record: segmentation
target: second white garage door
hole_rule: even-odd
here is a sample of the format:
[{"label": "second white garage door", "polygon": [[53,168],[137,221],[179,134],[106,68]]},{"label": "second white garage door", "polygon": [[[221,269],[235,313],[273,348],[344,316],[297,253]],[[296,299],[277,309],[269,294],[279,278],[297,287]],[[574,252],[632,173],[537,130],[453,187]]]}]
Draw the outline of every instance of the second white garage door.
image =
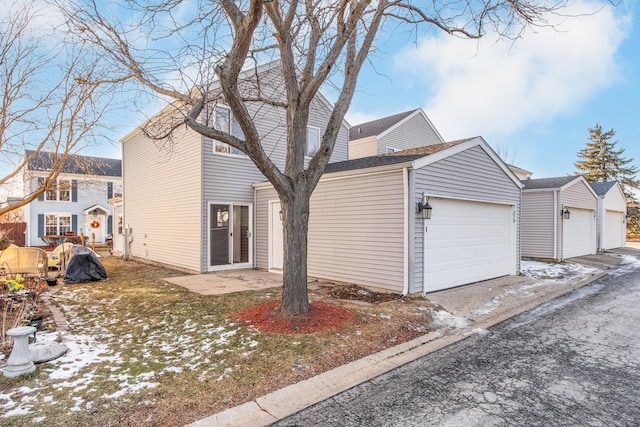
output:
[{"label": "second white garage door", "polygon": [[604,230],[600,230],[604,233],[604,249],[610,249],[622,247],[624,246],[624,235],[625,231],[624,216],[624,212],[619,212],[607,210],[605,214],[605,220],[603,224]]},{"label": "second white garage door", "polygon": [[595,221],[595,215],[593,210],[580,209],[569,207],[568,208],[571,213],[569,219],[561,219],[563,228],[563,259],[591,254],[596,254]]},{"label": "second white garage door", "polygon": [[430,292],[515,273],[516,267],[516,256],[514,207],[510,205],[466,201],[458,200],[430,198],[429,202],[433,208],[431,220],[424,220],[425,252],[424,262],[425,268],[424,282],[426,292]]}]

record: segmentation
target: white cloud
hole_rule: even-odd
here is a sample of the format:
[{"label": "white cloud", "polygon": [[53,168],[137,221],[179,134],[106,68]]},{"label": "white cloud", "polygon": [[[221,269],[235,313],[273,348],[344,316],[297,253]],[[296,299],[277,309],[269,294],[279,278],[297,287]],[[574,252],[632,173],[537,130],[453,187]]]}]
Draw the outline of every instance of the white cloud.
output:
[{"label": "white cloud", "polygon": [[[426,112],[444,136],[450,140],[471,135],[508,135],[535,123],[548,121],[577,107],[594,92],[611,84],[619,78],[619,68],[616,62],[616,52],[630,28],[628,18],[615,15],[612,7],[606,7],[596,14],[569,18],[554,28],[539,28],[535,31],[527,30],[522,39],[512,42],[507,40],[495,41],[496,37],[491,35],[479,42],[442,35],[424,38],[418,46],[405,49],[394,58],[395,73],[409,79],[408,84],[426,85],[429,95],[425,102]],[[582,2],[574,5],[567,13],[574,16],[598,8],[592,4]]]}]

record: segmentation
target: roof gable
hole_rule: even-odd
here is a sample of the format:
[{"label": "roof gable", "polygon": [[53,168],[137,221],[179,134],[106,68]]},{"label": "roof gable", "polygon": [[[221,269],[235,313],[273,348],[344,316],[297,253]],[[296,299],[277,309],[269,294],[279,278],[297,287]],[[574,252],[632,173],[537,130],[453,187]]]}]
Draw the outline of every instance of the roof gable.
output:
[{"label": "roof gable", "polygon": [[[84,175],[104,176],[115,177],[122,177],[122,160],[115,159],[76,155],[69,155],[63,166],[61,173]],[[50,152],[37,152],[30,150],[26,150],[24,154],[28,157],[27,170],[32,171],[48,172],[52,170],[58,154]]]},{"label": "roof gable", "polygon": [[608,181],[606,182],[591,182],[589,183],[592,188],[599,196],[603,196],[607,194],[617,183],[616,181]]},{"label": "roof gable", "polygon": [[349,140],[351,141],[372,136],[379,135],[393,127],[405,119],[419,111],[419,109],[412,110],[385,117],[379,119],[364,123],[352,126],[349,135]]},{"label": "roof gable", "polygon": [[561,177],[544,178],[532,179],[527,179],[522,181],[524,186],[524,190],[541,189],[559,189],[567,184],[580,178],[580,176],[565,176]]}]

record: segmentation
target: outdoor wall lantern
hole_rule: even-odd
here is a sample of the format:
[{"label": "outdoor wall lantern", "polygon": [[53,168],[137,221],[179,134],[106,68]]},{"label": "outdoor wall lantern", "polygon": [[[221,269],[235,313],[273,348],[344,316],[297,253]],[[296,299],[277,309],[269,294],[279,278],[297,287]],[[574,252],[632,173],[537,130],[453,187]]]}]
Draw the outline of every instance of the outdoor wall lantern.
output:
[{"label": "outdoor wall lantern", "polygon": [[565,220],[569,220],[570,218],[571,213],[566,207],[562,212],[563,217]]},{"label": "outdoor wall lantern", "polygon": [[97,210],[94,210],[93,212],[93,216],[96,217],[97,217],[98,213]]},{"label": "outdoor wall lantern", "polygon": [[431,217],[432,211],[432,207],[429,203],[427,198],[426,197],[424,204],[422,201],[417,203],[417,209],[419,213],[421,213],[423,219],[430,219]]},{"label": "outdoor wall lantern", "polygon": [[279,212],[279,217],[282,222],[283,220],[283,212],[281,209]]}]

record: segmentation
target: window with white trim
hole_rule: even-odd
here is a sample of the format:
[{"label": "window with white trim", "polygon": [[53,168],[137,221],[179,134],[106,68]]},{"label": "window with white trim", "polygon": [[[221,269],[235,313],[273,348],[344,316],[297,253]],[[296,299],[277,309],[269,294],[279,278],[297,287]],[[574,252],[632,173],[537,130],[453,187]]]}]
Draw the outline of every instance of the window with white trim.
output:
[{"label": "window with white trim", "polygon": [[71,231],[72,223],[72,219],[70,214],[45,214],[45,235],[63,235]]},{"label": "window with white trim", "polygon": [[306,156],[311,157],[316,154],[320,146],[320,129],[315,127],[307,126],[307,139],[306,148],[305,152]]},{"label": "window with white trim", "polygon": [[399,151],[398,149],[391,147],[386,147],[386,152],[387,154],[392,153]]},{"label": "window with white trim", "polygon": [[52,183],[45,193],[45,201],[71,201],[71,181],[67,179],[59,179],[56,183]]},{"label": "window with white trim", "polygon": [[[230,108],[217,105],[213,107],[213,117],[211,117],[215,129],[231,134],[239,139],[244,140],[244,134],[238,122],[232,114]],[[215,153],[223,153],[237,155],[245,155],[242,151],[225,143],[213,139]]]}]

